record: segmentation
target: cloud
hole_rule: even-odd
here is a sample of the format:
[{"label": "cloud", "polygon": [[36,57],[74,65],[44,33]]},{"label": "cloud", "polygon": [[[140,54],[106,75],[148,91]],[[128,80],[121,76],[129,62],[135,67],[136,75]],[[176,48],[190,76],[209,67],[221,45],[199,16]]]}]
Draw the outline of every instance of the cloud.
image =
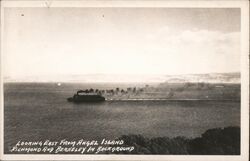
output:
[{"label": "cloud", "polygon": [[184,55],[188,53],[191,55],[210,54],[238,55],[239,57],[240,51],[240,32],[225,33],[217,31],[200,30],[194,29],[196,30],[185,30],[181,32],[177,32],[168,28],[162,28],[157,32],[146,35],[147,45],[145,45],[146,49],[144,50],[153,51],[163,52],[166,54],[179,54]]},{"label": "cloud", "polygon": [[[196,29],[190,30],[185,30],[181,32],[178,32],[173,29],[167,28],[164,27],[153,33],[149,33],[146,37],[146,41],[143,50],[149,54],[152,54],[156,57],[151,59],[151,61],[156,61],[169,64],[169,66],[165,65],[165,71],[174,74],[175,72],[184,73],[198,73],[221,72],[227,72],[240,71],[240,32],[232,32],[226,33],[218,31],[200,30]],[[164,67],[164,65],[158,64],[158,66]],[[172,71],[167,68],[172,68]]]}]

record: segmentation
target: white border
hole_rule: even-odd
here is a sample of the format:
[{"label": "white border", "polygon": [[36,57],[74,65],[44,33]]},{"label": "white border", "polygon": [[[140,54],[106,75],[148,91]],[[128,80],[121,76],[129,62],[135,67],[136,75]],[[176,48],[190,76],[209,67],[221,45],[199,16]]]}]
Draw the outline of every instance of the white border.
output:
[{"label": "white border", "polygon": [[[20,155],[12,154],[3,154],[4,149],[3,120],[4,116],[3,109],[3,87],[2,70],[0,74],[1,76],[0,96],[1,110],[0,118],[2,118],[1,122],[0,155],[0,160],[70,160],[167,160],[178,161],[183,160],[198,161],[202,160],[211,161],[211,160],[218,161],[223,161],[227,160],[232,161],[247,161],[249,157],[249,0],[233,0],[229,1],[221,0],[204,0],[200,1],[194,0],[191,1],[187,0],[179,0],[175,1],[171,0],[167,1],[161,0],[116,0],[99,0],[92,1],[88,0],[74,1],[58,1],[52,0],[36,1],[32,0],[26,1],[19,0],[17,1],[13,0],[5,1],[1,1],[1,55],[4,52],[3,39],[4,8],[9,7],[156,7],[179,8],[241,8],[241,155],[236,156],[210,155],[146,155],[61,155],[63,154],[57,155],[56,154],[50,155],[46,154],[40,155],[28,155],[24,154]],[[2,58],[1,60],[1,70],[2,68]]]}]

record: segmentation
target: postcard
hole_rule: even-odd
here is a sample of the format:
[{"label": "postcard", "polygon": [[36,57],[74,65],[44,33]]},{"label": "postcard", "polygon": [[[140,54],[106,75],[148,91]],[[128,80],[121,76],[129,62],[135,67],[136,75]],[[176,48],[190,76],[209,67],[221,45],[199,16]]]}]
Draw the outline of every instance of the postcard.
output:
[{"label": "postcard", "polygon": [[224,160],[247,161],[249,156],[249,1],[149,1],[109,1],[51,1],[14,1],[10,1],[1,1],[1,117],[1,160],[179,160]]}]

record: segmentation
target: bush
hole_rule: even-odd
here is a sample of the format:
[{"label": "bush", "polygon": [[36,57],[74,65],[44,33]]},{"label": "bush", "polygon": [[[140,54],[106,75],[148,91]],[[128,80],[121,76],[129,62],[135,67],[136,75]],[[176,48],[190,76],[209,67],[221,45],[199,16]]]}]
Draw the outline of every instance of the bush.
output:
[{"label": "bush", "polygon": [[[135,149],[129,154],[183,154],[202,155],[240,155],[240,127],[227,127],[223,129],[219,128],[210,129],[203,133],[201,137],[190,139],[183,137],[170,138],[166,137],[158,137],[149,139],[141,135],[124,135],[118,138],[124,140],[124,146],[134,146]],[[128,152],[120,152],[126,154]]]},{"label": "bush", "polygon": [[201,137],[191,140],[189,144],[190,147],[189,152],[191,154],[198,154],[200,155],[205,154],[210,155],[208,154],[219,155],[239,155],[240,153],[240,128],[236,127],[228,127],[223,129],[219,128],[207,130]]}]

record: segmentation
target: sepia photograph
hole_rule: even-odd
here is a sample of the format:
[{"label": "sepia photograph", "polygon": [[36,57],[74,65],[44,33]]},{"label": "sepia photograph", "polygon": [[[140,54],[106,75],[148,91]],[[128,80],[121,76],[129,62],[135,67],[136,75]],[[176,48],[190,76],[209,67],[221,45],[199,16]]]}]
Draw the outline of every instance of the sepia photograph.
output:
[{"label": "sepia photograph", "polygon": [[138,156],[207,156],[240,156],[245,153],[242,144],[245,137],[243,133],[243,119],[248,117],[248,104],[246,99],[249,93],[248,75],[249,69],[246,65],[248,55],[243,52],[242,7],[191,7],[161,6],[124,6],[114,7],[98,5],[81,7],[53,6],[53,1],[46,1],[45,7],[13,6],[13,1],[9,7],[3,7],[1,13],[2,19],[1,66],[3,126],[3,155],[12,156],[23,154],[29,156],[46,154],[52,157],[56,155],[91,156],[127,156],[131,157]]}]

